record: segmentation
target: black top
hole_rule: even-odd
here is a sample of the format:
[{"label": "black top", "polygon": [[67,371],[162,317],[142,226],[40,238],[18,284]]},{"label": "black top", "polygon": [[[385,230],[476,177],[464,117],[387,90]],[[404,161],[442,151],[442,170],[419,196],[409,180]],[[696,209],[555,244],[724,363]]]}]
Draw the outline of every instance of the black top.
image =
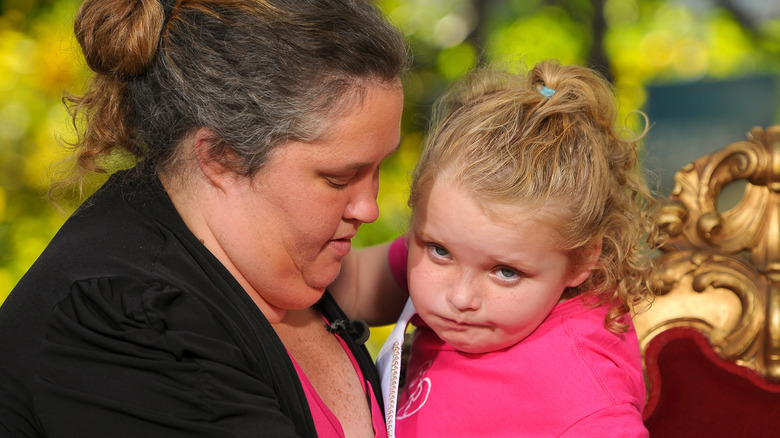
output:
[{"label": "black top", "polygon": [[[233,276],[186,227],[158,180],[141,183],[127,171],[116,174],[65,223],[54,239],[0,307],[0,437],[10,437],[196,437],[316,436],[313,420],[294,367],[284,347],[267,320]],[[381,407],[378,376],[366,348],[345,337]],[[329,321],[346,318],[327,291],[317,306]]]}]

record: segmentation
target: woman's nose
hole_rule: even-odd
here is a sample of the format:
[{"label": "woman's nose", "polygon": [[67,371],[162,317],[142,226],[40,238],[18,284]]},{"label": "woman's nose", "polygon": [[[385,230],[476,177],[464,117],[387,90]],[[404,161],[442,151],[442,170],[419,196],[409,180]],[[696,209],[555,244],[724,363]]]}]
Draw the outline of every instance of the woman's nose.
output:
[{"label": "woman's nose", "polygon": [[376,176],[354,187],[354,191],[350,201],[346,207],[345,212],[345,219],[356,220],[362,223],[370,223],[375,221],[379,216],[379,209],[377,201],[379,182],[377,172]]}]

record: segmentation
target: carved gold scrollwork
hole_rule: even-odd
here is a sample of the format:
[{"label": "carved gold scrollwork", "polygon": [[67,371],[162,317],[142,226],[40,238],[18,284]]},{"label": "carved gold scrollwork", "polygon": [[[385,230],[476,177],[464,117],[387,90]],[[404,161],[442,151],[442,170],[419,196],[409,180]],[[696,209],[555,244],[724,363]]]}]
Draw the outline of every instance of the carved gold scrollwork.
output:
[{"label": "carved gold scrollwork", "polygon": [[[670,237],[661,248],[662,253],[657,259],[658,285],[655,300],[649,310],[636,314],[634,319],[643,349],[656,334],[669,328],[682,325],[696,327],[708,336],[714,348],[722,357],[758,371],[771,380],[780,381],[780,125],[765,129],[755,128],[748,134],[748,140],[734,143],[712,154],[702,157],[679,171],[674,179],[676,183],[669,202],[656,216],[657,224]],[[746,180],[744,193],[734,206],[724,211],[718,209],[719,197],[724,187],[738,180]]]}]

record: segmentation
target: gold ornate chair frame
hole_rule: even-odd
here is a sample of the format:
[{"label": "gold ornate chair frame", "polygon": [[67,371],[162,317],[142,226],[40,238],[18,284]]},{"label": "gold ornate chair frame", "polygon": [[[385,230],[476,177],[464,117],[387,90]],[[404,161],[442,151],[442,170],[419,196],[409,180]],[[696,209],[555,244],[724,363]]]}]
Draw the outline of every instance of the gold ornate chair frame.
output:
[{"label": "gold ornate chair frame", "polygon": [[[756,371],[769,381],[780,382],[780,125],[765,130],[757,127],[751,130],[747,140],[731,144],[684,167],[675,175],[675,187],[670,197],[671,202],[662,209],[657,217],[659,226],[671,237],[661,249],[661,255],[656,259],[660,278],[657,295],[649,311],[635,315],[634,319],[643,351],[654,337],[669,328],[683,326],[696,328],[706,335],[715,351],[724,359]],[[719,198],[725,186],[745,180],[744,194],[737,204],[725,211],[718,211]]]}]

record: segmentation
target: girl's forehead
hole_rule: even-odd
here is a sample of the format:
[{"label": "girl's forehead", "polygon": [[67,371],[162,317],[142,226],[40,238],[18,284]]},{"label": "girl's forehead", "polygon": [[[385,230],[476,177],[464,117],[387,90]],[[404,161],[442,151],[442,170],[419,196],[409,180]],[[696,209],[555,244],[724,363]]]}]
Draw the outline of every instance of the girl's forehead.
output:
[{"label": "girl's forehead", "polygon": [[426,186],[419,202],[412,211],[412,218],[418,217],[433,205],[440,209],[448,207],[442,203],[430,201],[439,196],[445,190],[450,194],[476,204],[481,212],[493,222],[509,225],[515,225],[520,221],[525,222],[535,222],[541,225],[551,225],[556,227],[564,221],[568,215],[568,210],[563,203],[552,199],[542,199],[538,197],[527,199],[486,192],[454,178],[446,176],[431,179]]},{"label": "girl's forehead", "polygon": [[[564,200],[560,200],[541,193],[530,190],[496,190],[490,185],[472,181],[467,178],[446,175],[442,178],[435,178],[432,182],[440,181],[442,185],[446,184],[457,189],[461,194],[475,202],[487,216],[496,221],[510,221],[514,218],[521,217],[547,223],[559,223],[567,218],[569,211]],[[433,182],[428,188],[429,193],[433,185]]]},{"label": "girl's forehead", "polygon": [[433,185],[428,197],[422,203],[415,215],[410,231],[421,240],[436,242],[463,258],[487,260],[521,266],[529,269],[540,256],[546,257],[563,252],[564,243],[557,220],[550,220],[551,214],[544,209],[529,209],[512,204],[492,203],[491,216],[467,193],[455,186],[438,182]]}]

